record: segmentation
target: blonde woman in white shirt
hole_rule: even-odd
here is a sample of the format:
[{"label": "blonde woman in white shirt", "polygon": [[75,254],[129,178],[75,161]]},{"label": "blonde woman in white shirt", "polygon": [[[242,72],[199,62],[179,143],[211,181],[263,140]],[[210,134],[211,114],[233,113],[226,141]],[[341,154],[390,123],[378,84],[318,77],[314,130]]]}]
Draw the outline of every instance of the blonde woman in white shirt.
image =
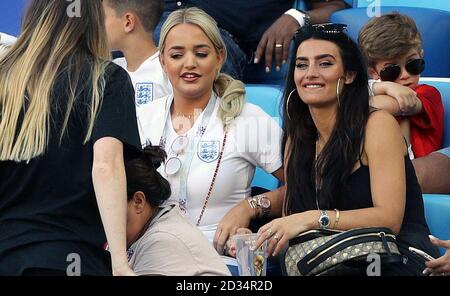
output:
[{"label": "blonde woman in white shirt", "polygon": [[239,227],[247,227],[252,219],[258,216],[277,215],[281,213],[282,197],[282,189],[267,193],[264,199],[266,207],[262,209],[259,197],[249,202],[251,191],[250,186],[256,167],[260,167],[280,180],[284,181],[280,148],[281,130],[276,121],[258,107],[245,102],[245,84],[219,72],[226,57],[226,50],[215,21],[199,8],[189,8],[173,12],[163,26],[159,43],[161,64],[173,87],[173,95],[148,104],[149,112],[152,116],[143,128],[145,139],[155,145],[160,144],[168,154],[168,161],[159,169],[172,185],[172,195],[170,199],[179,202],[180,207],[214,245],[217,251],[221,254],[228,237],[234,234]]}]

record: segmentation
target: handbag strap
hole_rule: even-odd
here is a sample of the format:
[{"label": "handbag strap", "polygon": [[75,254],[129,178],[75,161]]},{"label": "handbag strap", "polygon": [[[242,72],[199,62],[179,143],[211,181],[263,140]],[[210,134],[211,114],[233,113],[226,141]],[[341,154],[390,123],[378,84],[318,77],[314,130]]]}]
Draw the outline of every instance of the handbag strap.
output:
[{"label": "handbag strap", "polygon": [[223,143],[219,156],[211,182],[200,214],[197,221],[196,226],[199,226],[205,210],[209,200],[210,199],[213,188],[221,162],[227,138],[227,134],[228,130],[226,126],[224,134]]},{"label": "handbag strap", "polygon": [[[397,243],[390,229],[386,228],[373,228],[362,228],[354,229],[333,235],[333,237],[325,243],[314,249],[300,260],[297,264],[299,271],[303,274],[307,274],[328,258],[338,252],[343,250],[349,246],[370,241],[375,241],[383,242],[383,246],[388,245],[387,242]],[[390,253],[391,251],[388,246],[386,251]]]}]

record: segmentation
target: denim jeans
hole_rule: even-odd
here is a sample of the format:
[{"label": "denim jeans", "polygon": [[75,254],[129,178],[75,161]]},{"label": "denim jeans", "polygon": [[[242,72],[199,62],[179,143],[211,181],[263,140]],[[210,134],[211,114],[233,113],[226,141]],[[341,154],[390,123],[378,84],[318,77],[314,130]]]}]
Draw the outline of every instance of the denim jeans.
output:
[{"label": "denim jeans", "polygon": [[[219,28],[220,29],[220,33],[224,41],[227,51],[227,59],[222,67],[221,72],[226,73],[230,75],[236,79],[242,80],[245,66],[247,65],[247,58],[245,53],[239,46],[235,41],[230,33],[223,29]],[[156,45],[158,45],[159,41],[160,33],[163,22],[164,23],[171,11],[165,11],[162,16],[158,24],[153,33],[153,37]]]}]

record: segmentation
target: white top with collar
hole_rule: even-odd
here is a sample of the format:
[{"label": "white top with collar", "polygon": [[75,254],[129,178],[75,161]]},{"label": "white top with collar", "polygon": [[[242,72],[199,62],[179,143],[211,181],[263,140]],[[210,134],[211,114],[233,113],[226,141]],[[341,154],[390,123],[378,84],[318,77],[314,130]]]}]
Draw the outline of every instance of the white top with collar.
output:
[{"label": "white top with collar", "polygon": [[[245,103],[241,114],[232,122],[227,135],[227,141],[213,190],[200,224],[200,228],[210,241],[212,242],[217,225],[228,211],[239,202],[250,195],[251,191],[250,185],[254,176],[255,168],[260,167],[270,174],[282,167],[281,152],[281,140],[282,132],[277,122],[259,107],[250,103]],[[195,149],[187,179],[187,216],[192,222],[196,223],[202,209],[214,172],[222,145],[224,134],[222,122],[217,115],[220,103],[219,97],[215,104],[213,113],[204,133]],[[146,114],[152,114],[143,127],[145,140],[150,140],[153,145],[159,145],[161,138],[169,158],[175,155],[170,147],[178,135],[173,128],[170,116],[165,118],[170,96],[145,105]],[[180,190],[180,173],[169,176],[165,173],[164,163],[158,170],[171,183],[172,195],[169,200],[177,201]],[[186,134],[190,140],[189,144],[195,142],[192,138],[198,131],[198,126],[202,121],[203,112],[196,120],[195,124]],[[179,156],[182,163],[185,159],[187,152],[183,152]],[[162,134],[167,120],[165,135]]]},{"label": "white top with collar", "polygon": [[[172,94],[172,87],[169,81],[165,75],[159,60],[159,50],[142,63],[137,70],[132,72],[127,69],[127,62],[124,57],[115,59],[113,62],[125,69],[130,76],[135,92],[135,97],[136,111],[138,122],[139,133],[142,140],[142,125],[144,125],[146,120],[153,115],[146,113],[144,106],[150,102],[157,100],[166,96]],[[145,146],[145,142],[141,142],[143,146]]]}]

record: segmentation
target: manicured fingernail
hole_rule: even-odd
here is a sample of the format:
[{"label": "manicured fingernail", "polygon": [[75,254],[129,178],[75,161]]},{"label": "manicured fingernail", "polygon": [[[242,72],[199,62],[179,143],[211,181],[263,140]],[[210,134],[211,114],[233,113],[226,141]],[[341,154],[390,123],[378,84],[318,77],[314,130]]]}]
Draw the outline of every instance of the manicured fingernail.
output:
[{"label": "manicured fingernail", "polygon": [[423,270],[422,273],[423,274],[425,275],[428,274],[429,270],[428,272],[428,268],[427,268]]},{"label": "manicured fingernail", "polygon": [[270,68],[268,67],[266,67],[265,70],[266,73],[269,73],[270,72]]},{"label": "manicured fingernail", "polygon": [[256,56],[254,59],[254,63],[256,64],[260,61],[259,60]]},{"label": "manicured fingernail", "polygon": [[279,72],[280,70],[280,66],[276,66],[276,71]]},{"label": "manicured fingernail", "polygon": [[432,240],[437,240],[437,238],[432,235],[428,235],[429,239]]}]

